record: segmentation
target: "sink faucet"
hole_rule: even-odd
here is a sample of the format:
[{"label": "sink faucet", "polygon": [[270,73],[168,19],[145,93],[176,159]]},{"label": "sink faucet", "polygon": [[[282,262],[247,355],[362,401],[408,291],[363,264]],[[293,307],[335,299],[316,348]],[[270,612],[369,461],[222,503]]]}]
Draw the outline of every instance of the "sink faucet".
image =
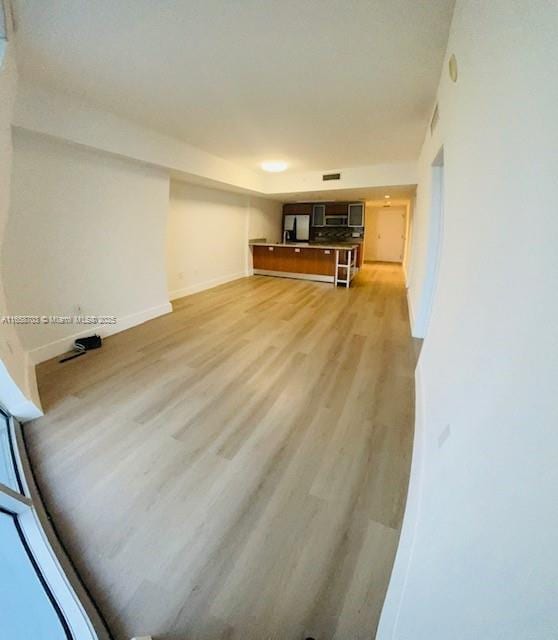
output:
[{"label": "sink faucet", "polygon": [[288,231],[286,230],[284,230],[283,233],[283,244],[286,244],[287,242]]}]

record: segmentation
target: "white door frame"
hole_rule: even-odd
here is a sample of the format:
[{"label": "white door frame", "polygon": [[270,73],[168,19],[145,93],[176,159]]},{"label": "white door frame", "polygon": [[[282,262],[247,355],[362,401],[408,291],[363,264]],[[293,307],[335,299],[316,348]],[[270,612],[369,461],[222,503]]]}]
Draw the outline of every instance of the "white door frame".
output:
[{"label": "white door frame", "polygon": [[0,508],[16,519],[27,546],[26,550],[45,589],[45,598],[50,598],[56,612],[64,622],[71,637],[77,640],[101,640],[109,636],[104,628],[97,631],[62,566],[59,558],[52,546],[44,527],[45,518],[40,517],[38,509],[42,507],[35,498],[38,494],[34,486],[34,479],[27,469],[28,463],[20,427],[11,416],[2,410],[8,425],[8,438],[19,491],[0,483]]},{"label": "white door frame", "polygon": [[442,146],[431,165],[431,199],[427,254],[425,275],[420,299],[414,321],[413,336],[419,338],[425,338],[428,330],[438,277],[443,233],[444,191],[444,152]]}]

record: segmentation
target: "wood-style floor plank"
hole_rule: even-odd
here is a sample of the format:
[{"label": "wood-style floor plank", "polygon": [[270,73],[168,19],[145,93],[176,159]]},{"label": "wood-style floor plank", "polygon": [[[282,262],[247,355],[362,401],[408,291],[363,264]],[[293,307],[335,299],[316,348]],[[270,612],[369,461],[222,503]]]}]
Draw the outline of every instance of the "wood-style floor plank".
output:
[{"label": "wood-style floor plank", "polygon": [[418,342],[411,340],[401,267],[367,263],[348,291],[326,284],[258,276],[241,280],[175,301],[173,313],[106,339],[102,349],[61,365],[55,359],[38,366],[39,389],[47,415],[25,426],[25,435],[37,480],[61,537],[118,640],[149,633],[159,640],[297,640],[311,635],[319,640],[355,640],[374,637],[397,546],[409,476],[414,403],[413,375]]}]

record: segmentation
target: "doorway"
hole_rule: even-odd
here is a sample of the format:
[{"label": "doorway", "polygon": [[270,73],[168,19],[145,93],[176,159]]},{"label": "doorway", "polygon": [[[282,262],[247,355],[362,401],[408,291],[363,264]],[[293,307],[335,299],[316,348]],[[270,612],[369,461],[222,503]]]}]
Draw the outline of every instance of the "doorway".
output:
[{"label": "doorway", "polygon": [[430,320],[438,275],[441,250],[443,223],[444,201],[444,152],[442,147],[431,164],[431,199],[428,244],[425,273],[422,290],[413,328],[413,336],[419,338],[425,338],[427,333]]},{"label": "doorway", "polygon": [[406,230],[406,206],[385,206],[370,209],[367,213],[365,232],[365,260],[402,263],[404,258]]}]

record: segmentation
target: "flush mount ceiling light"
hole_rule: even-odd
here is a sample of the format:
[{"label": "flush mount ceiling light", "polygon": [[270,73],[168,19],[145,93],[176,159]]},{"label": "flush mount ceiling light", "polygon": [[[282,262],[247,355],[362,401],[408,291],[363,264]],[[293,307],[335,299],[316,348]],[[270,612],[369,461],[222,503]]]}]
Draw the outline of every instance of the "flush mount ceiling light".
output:
[{"label": "flush mount ceiling light", "polygon": [[285,161],[266,161],[261,163],[262,169],[268,172],[281,172],[287,169],[288,165]]}]

